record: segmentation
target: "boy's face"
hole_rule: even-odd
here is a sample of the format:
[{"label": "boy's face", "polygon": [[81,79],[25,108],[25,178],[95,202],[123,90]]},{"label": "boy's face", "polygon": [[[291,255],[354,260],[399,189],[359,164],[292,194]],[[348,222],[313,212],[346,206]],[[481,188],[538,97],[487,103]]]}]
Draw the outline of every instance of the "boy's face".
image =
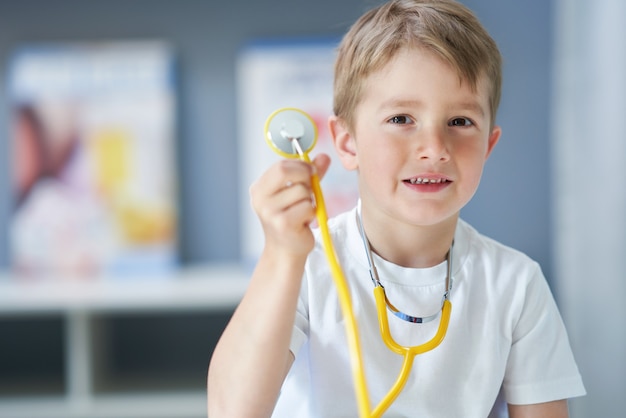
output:
[{"label": "boy's face", "polygon": [[408,224],[428,226],[457,220],[459,211],[473,196],[478,187],[485,161],[500,137],[500,127],[491,128],[487,83],[481,80],[475,93],[466,83],[461,83],[457,72],[437,57],[421,49],[407,49],[399,52],[384,68],[368,77],[364,85],[363,98],[355,110],[354,128],[351,133],[342,124],[334,123],[335,142],[343,165],[349,169],[358,169],[360,192],[364,213],[368,212],[370,217],[390,217]]}]

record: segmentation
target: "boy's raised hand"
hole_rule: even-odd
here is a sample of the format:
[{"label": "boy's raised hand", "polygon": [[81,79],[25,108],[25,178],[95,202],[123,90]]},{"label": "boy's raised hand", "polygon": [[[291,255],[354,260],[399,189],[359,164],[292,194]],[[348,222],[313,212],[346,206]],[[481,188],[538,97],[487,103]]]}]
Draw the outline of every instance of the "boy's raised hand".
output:
[{"label": "boy's raised hand", "polygon": [[314,245],[314,239],[309,225],[315,218],[315,205],[311,183],[311,178],[315,171],[321,180],[325,174],[330,164],[330,157],[325,154],[320,154],[310,164],[296,159],[279,161],[270,167],[250,188],[250,194],[252,206],[261,222],[265,237],[265,250],[279,251],[285,254],[306,257]]}]

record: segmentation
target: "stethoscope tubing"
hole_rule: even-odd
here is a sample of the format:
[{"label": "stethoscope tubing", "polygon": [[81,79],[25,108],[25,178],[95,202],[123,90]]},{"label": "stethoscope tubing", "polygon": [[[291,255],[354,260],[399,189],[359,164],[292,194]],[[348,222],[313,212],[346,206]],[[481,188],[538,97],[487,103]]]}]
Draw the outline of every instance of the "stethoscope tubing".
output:
[{"label": "stethoscope tubing", "polygon": [[[311,178],[311,186],[315,201],[316,209],[316,215],[322,239],[323,246],[332,277],[338,296],[341,311],[344,318],[348,347],[350,354],[354,386],[360,418],[379,418],[395,400],[404,387],[410,374],[415,356],[431,350],[438,346],[444,339],[449,324],[451,309],[451,304],[446,296],[443,303],[440,324],[437,332],[431,340],[420,345],[408,347],[399,345],[390,333],[384,290],[382,286],[374,286],[374,293],[381,336],[388,348],[395,353],[403,356],[403,364],[394,385],[376,407],[372,411],[363,364],[363,359],[357,323],[346,278],[337,257],[328,226],[328,216],[318,174],[314,173]],[[296,157],[307,163],[312,163],[307,152],[313,147],[303,150],[299,143],[297,138],[290,138],[294,150],[293,154],[288,153],[273,144],[271,139],[266,133],[266,139],[272,149],[284,157],[291,158]],[[270,115],[266,124],[266,132],[270,125],[271,119],[281,112],[281,108]],[[290,108],[285,110],[303,112],[296,109]],[[315,136],[318,131],[314,125]],[[313,123],[312,119],[307,115],[308,119]],[[371,265],[373,260],[368,259]]]},{"label": "stethoscope tubing", "polygon": [[[339,299],[341,311],[344,318],[349,350],[351,354],[351,366],[359,414],[363,418],[370,417],[374,418],[381,415],[371,415],[371,405],[363,365],[363,358],[357,324],[346,279],[337,257],[327,223],[328,217],[318,174],[312,174],[311,183],[316,205],[316,216],[319,226],[326,257],[331,271],[333,280]],[[301,157],[303,161],[310,162],[307,153],[302,153]]]}]

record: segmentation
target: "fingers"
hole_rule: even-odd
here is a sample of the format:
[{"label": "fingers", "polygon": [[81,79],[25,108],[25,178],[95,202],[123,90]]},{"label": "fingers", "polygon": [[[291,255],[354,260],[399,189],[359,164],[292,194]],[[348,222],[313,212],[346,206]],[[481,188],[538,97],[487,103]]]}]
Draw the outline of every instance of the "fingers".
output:
[{"label": "fingers", "polygon": [[[270,196],[279,194],[287,189],[291,189],[292,193],[287,194],[287,197],[309,196],[311,192],[311,177],[316,173],[321,181],[329,167],[331,161],[329,156],[325,154],[320,154],[309,164],[297,159],[290,159],[282,160],[270,167],[252,186],[251,191],[261,195]],[[296,190],[305,191],[305,194],[293,194],[294,185]],[[302,190],[300,186],[305,189]]]},{"label": "fingers", "polygon": [[310,199],[310,185],[313,169],[311,165],[298,160],[282,160],[268,169],[251,188],[251,196],[253,205],[255,209],[260,215],[267,214],[266,216],[270,216],[275,213],[284,211],[297,204]]},{"label": "fingers", "polygon": [[313,244],[309,224],[315,219],[315,205],[311,183],[313,174],[317,173],[320,178],[324,176],[330,164],[330,158],[326,155],[320,155],[309,164],[299,160],[282,160],[270,167],[250,188],[251,203],[261,222],[267,240],[285,246],[297,247],[302,251],[309,251]]},{"label": "fingers", "polygon": [[320,154],[312,161],[320,180],[322,180],[326,173],[329,167],[331,162],[330,157],[326,154]]},{"label": "fingers", "polygon": [[279,195],[288,200],[292,200],[302,194],[307,195],[307,190],[310,190],[311,178],[315,170],[312,165],[298,160],[282,160],[269,169],[262,178],[266,191],[270,195]]}]

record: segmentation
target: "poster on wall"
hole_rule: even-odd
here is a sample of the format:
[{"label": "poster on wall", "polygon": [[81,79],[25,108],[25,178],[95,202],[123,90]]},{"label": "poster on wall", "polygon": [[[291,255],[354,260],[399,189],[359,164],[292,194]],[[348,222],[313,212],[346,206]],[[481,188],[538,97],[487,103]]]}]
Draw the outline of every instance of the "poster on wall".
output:
[{"label": "poster on wall", "polygon": [[21,46],[12,53],[8,70],[9,116],[14,204],[9,227],[10,263],[17,277],[87,278],[106,277],[127,277],[165,272],[176,266],[177,242],[177,223],[175,149],[175,94],[172,50],[165,42],[125,42],[32,44]]},{"label": "poster on wall", "polygon": [[264,126],[267,119],[275,110],[286,107],[298,108],[309,114],[316,123],[318,130],[317,144],[310,154],[312,159],[317,153],[328,153],[333,161],[321,184],[329,216],[335,215],[353,207],[357,200],[356,173],[346,171],[336,157],[328,130],[327,121],[332,112],[333,69],[337,42],[329,40],[292,41],[261,41],[249,44],[240,52],[237,65],[238,115],[241,185],[241,250],[243,263],[253,263],[261,253],[264,240],[261,226],[249,203],[249,187],[266,169],[280,158],[267,145],[264,138]]}]

